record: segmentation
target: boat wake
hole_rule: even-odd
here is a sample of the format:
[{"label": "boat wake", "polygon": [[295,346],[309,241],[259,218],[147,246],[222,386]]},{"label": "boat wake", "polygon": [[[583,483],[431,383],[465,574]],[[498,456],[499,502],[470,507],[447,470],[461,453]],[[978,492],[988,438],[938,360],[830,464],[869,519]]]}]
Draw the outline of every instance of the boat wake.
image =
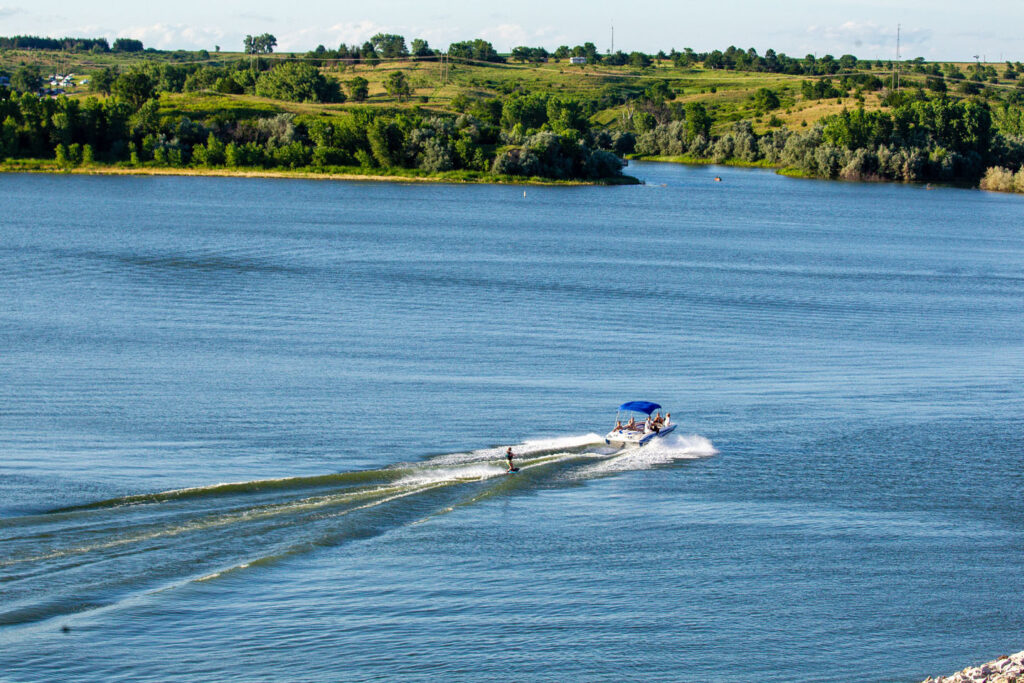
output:
[{"label": "boat wake", "polygon": [[677,460],[704,457],[718,453],[709,440],[699,436],[669,436],[641,448],[619,450],[605,446],[602,437],[594,433],[526,441],[513,447],[519,472],[507,476],[502,447],[436,455],[415,463],[401,463],[375,470],[229,483],[123,496],[0,520],[0,628],[43,622],[53,618],[107,608],[148,593],[161,592],[196,581],[208,581],[325,547],[371,537],[399,527],[417,524],[489,498],[554,485],[560,481],[596,478],[619,472],[665,466]]},{"label": "boat wake", "polygon": [[644,470],[669,464],[675,461],[701,458],[713,456],[719,452],[708,438],[696,434],[684,435],[672,433],[663,438],[654,440],[644,447],[623,449],[614,456],[594,465],[583,473],[586,475],[634,470]]}]

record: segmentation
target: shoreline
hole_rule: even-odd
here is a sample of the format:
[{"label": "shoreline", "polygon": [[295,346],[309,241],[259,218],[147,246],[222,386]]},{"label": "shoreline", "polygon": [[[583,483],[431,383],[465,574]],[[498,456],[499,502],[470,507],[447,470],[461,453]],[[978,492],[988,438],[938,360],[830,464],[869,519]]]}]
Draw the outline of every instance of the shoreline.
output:
[{"label": "shoreline", "polygon": [[312,180],[420,183],[513,185],[534,186],[606,186],[643,184],[640,180],[632,176],[625,175],[619,178],[600,181],[544,179],[537,177],[495,176],[481,176],[452,177],[441,175],[364,174],[329,170],[319,171],[304,169],[293,170],[248,168],[194,168],[100,165],[81,166],[70,168],[63,168],[45,161],[25,160],[30,163],[22,164],[0,163],[0,173],[40,173],[45,174],[94,175],[176,176],[250,178],[278,178]]},{"label": "shoreline", "polygon": [[1003,655],[982,665],[966,668],[947,676],[928,677],[921,683],[1013,683],[1024,680],[1024,651],[1009,655]]},{"label": "shoreline", "polygon": [[794,167],[757,162],[749,162],[737,159],[721,161],[687,155],[675,156],[641,155],[631,155],[626,157],[630,161],[670,163],[697,166],[710,166],[714,165],[739,168],[756,168],[774,171],[778,175],[790,178],[840,182],[911,185],[926,187],[945,187],[999,192],[965,182],[947,181],[899,181],[873,177],[849,178],[828,178],[814,175]]}]

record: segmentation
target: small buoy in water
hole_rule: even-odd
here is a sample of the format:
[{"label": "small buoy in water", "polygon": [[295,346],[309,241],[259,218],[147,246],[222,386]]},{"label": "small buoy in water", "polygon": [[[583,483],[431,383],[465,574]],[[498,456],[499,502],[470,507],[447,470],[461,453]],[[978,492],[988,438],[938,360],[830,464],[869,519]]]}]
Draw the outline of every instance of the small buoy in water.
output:
[{"label": "small buoy in water", "polygon": [[721,177],[717,176],[714,178],[714,182],[722,182],[722,181]]},{"label": "small buoy in water", "polygon": [[68,633],[72,630],[71,629],[68,625],[63,625],[60,630],[64,633]]},{"label": "small buoy in water", "polygon": [[526,192],[524,189],[523,194],[524,199],[526,196]]}]

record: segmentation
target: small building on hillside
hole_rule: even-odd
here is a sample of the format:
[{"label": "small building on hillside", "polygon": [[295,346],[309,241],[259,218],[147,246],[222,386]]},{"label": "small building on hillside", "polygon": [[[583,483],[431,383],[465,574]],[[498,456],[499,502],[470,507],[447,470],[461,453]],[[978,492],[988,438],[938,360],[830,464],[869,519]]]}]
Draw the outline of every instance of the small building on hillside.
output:
[{"label": "small building on hillside", "polygon": [[577,65],[586,65],[587,61],[586,57],[582,56],[573,56],[569,58],[570,64]]}]

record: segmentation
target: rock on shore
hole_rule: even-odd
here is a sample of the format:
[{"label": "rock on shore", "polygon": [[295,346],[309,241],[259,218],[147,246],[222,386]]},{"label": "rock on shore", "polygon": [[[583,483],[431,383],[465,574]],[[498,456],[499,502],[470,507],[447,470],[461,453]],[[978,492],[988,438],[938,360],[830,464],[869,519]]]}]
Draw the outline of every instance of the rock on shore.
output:
[{"label": "rock on shore", "polygon": [[1011,655],[1004,655],[988,663],[975,667],[969,667],[948,676],[932,678],[928,678],[922,683],[1024,683],[1024,651]]}]

